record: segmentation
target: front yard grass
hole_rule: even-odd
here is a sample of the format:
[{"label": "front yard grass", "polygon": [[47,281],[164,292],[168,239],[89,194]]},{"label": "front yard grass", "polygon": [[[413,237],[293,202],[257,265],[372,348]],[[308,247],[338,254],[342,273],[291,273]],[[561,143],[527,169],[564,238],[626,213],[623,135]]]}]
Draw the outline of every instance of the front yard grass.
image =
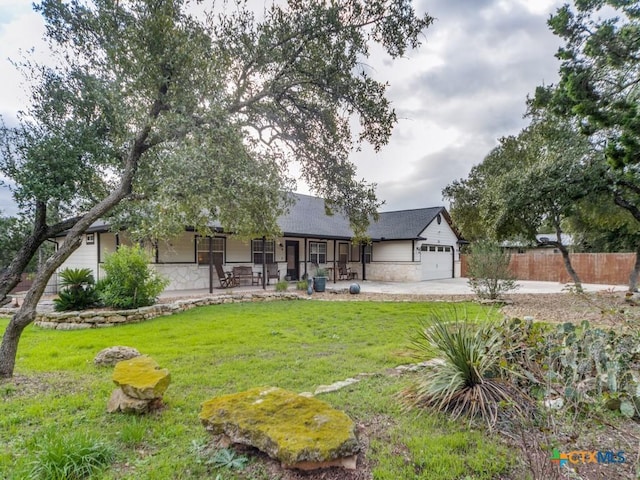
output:
[{"label": "front yard grass", "polygon": [[[0,478],[25,479],[44,438],[70,438],[80,431],[97,441],[105,442],[115,449],[115,461],[94,479],[213,479],[219,472],[224,479],[277,479],[256,462],[244,471],[212,471],[197,447],[211,440],[197,419],[201,403],[211,397],[266,384],[302,392],[362,373],[376,373],[359,383],[320,398],[350,415],[367,436],[366,465],[376,479],[497,479],[511,468],[508,450],[479,430],[470,430],[464,422],[453,423],[440,416],[401,411],[396,395],[411,379],[386,375],[385,370],[413,360],[408,356],[409,339],[421,321],[434,311],[444,317],[453,309],[446,303],[407,303],[291,301],[210,306],[133,325],[78,331],[50,331],[29,326],[20,343],[14,380],[0,383],[0,459]],[[112,368],[96,368],[91,361],[102,348],[117,345],[129,345],[150,356],[171,372],[172,382],[164,397],[167,407],[159,413],[144,417],[106,414],[104,407],[114,386],[111,380]],[[466,309],[469,315],[491,316],[491,311],[473,304],[457,304],[457,310]],[[4,330],[7,320],[0,320],[0,330]]]}]

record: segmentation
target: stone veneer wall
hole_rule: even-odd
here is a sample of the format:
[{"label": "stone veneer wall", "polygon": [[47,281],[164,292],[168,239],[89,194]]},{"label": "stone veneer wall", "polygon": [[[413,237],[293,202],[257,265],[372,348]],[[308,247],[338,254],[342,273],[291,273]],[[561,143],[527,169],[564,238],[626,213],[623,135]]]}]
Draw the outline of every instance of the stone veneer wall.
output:
[{"label": "stone veneer wall", "polygon": [[[193,263],[188,264],[151,264],[159,274],[170,280],[170,283],[165,290],[209,289],[209,266],[199,266]],[[214,270],[213,285],[215,289],[219,284],[217,276]]]},{"label": "stone veneer wall", "polygon": [[[161,304],[129,310],[93,310],[69,312],[38,312],[34,324],[42,328],[65,330],[70,330],[111,327],[121,324],[137,323],[158,317],[170,315],[201,306],[231,303],[288,300],[298,300],[306,298],[296,293],[267,292],[258,294],[254,293],[221,295],[196,299],[188,299],[180,300],[170,304]],[[2,308],[0,314],[14,314],[18,309]]]},{"label": "stone veneer wall", "polygon": [[421,264],[417,262],[408,262],[404,263],[392,262],[374,262],[366,264],[366,276],[367,280],[382,281],[412,282],[421,280]]}]

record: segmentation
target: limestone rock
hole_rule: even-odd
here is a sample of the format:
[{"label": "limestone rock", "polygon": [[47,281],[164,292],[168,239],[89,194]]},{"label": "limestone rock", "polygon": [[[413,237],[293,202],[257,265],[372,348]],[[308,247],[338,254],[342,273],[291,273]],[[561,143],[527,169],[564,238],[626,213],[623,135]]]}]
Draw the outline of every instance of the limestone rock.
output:
[{"label": "limestone rock", "polygon": [[143,414],[146,413],[152,409],[152,404],[153,400],[142,400],[131,397],[127,395],[118,387],[112,394],[107,405],[107,413],[114,413],[118,412],[127,413]]},{"label": "limestone rock", "polygon": [[124,346],[114,346],[103,349],[99,352],[94,359],[94,364],[100,366],[108,366],[112,367],[121,361],[141,356],[140,352],[135,348]]},{"label": "limestone rock", "polygon": [[321,385],[316,388],[314,395],[318,395],[320,394],[334,392],[351,385],[360,381],[360,379],[350,378],[344,379],[346,380],[336,382],[330,385]]},{"label": "limestone rock", "polygon": [[131,397],[143,400],[148,400],[156,398],[161,398],[170,383],[170,372],[166,369],[161,369],[157,363],[151,358],[147,356],[140,356],[131,359],[119,362],[116,364],[112,378],[115,384],[119,386],[125,394]]},{"label": "limestone rock", "polygon": [[305,397],[279,388],[265,387],[214,398],[204,403],[200,415],[201,421],[207,430],[217,435],[224,434],[234,443],[252,446],[279,460],[287,467],[306,469],[322,468],[328,466],[338,465],[348,468],[355,468],[355,456],[359,449],[353,421],[344,413],[334,409],[325,402],[312,398]]}]

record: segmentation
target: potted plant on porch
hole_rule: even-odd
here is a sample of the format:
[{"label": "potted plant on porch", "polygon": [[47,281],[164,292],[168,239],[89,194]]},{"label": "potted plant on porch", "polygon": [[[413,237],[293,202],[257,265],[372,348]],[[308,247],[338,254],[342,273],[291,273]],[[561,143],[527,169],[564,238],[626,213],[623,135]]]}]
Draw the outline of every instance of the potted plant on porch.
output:
[{"label": "potted plant on porch", "polygon": [[314,278],[314,288],[316,292],[324,292],[326,287],[327,275],[327,270],[323,268],[317,268]]}]

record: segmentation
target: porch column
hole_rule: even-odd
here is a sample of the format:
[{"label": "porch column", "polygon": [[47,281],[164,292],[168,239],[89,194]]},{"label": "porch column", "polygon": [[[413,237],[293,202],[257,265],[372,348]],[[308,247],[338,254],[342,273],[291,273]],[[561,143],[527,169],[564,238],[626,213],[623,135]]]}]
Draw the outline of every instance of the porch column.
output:
[{"label": "porch column", "polygon": [[207,236],[208,244],[209,266],[209,294],[213,293],[213,276],[214,278],[213,271],[214,264],[213,261],[213,244],[211,236]]},{"label": "porch column", "polygon": [[[262,236],[262,256],[263,260],[262,265],[262,286],[263,290],[266,290],[266,282],[265,284],[266,278],[266,236]],[[274,258],[275,256],[275,242],[274,244]]]},{"label": "porch column", "polygon": [[336,281],[336,249],[337,243],[336,239],[334,239],[333,244],[333,282],[335,285]]}]

